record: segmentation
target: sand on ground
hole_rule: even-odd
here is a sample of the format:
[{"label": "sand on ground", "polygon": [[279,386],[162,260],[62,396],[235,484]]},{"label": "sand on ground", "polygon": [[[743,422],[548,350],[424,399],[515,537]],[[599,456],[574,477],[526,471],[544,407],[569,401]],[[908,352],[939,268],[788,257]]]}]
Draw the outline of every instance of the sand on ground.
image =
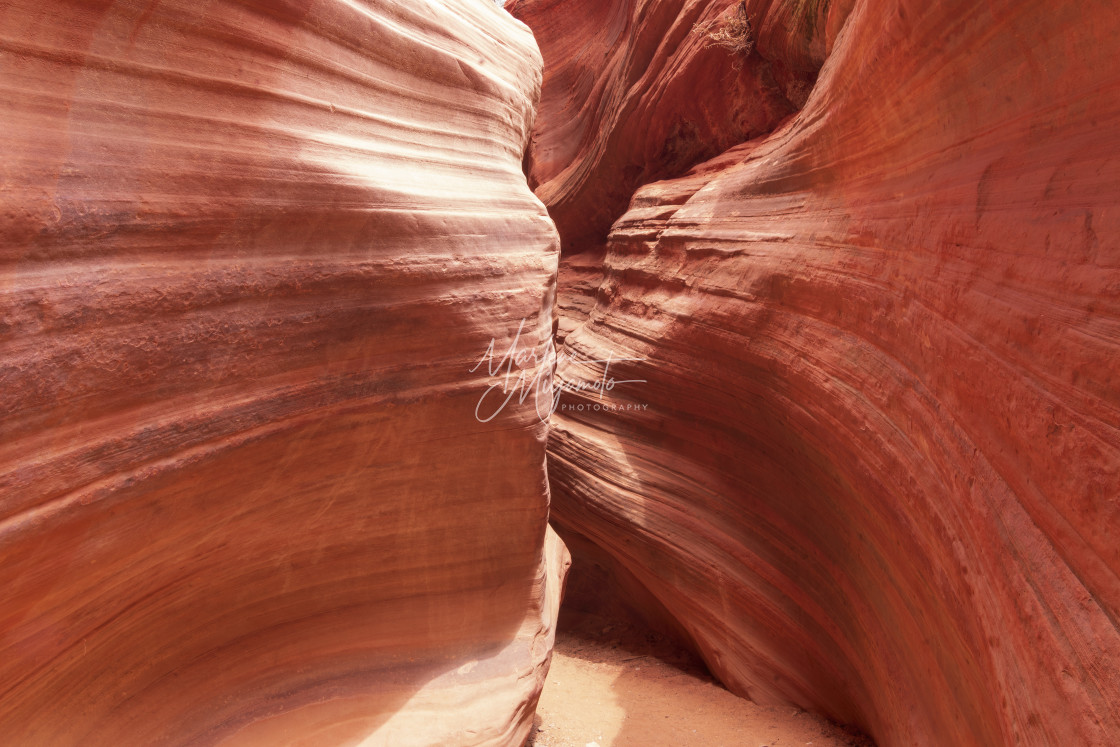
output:
[{"label": "sand on ground", "polygon": [[692,746],[717,747],[869,747],[872,743],[817,716],[791,707],[763,707],[734,695],[713,681],[693,658],[654,635],[643,636],[608,625],[592,633],[585,629],[559,632],[548,677],[538,705],[536,722],[526,747],[686,747]]}]

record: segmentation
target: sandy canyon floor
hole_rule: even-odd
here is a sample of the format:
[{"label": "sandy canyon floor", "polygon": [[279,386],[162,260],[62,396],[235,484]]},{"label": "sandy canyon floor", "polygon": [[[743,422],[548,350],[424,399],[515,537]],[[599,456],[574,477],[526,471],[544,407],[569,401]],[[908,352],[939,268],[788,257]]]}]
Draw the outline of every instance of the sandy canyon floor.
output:
[{"label": "sandy canyon floor", "polygon": [[526,747],[681,747],[685,746],[724,747],[871,747],[872,743],[809,713],[788,707],[763,707],[737,697],[718,685],[693,658],[661,639],[610,622],[593,628],[586,621],[577,628],[558,634],[550,671],[538,706],[535,729]]}]

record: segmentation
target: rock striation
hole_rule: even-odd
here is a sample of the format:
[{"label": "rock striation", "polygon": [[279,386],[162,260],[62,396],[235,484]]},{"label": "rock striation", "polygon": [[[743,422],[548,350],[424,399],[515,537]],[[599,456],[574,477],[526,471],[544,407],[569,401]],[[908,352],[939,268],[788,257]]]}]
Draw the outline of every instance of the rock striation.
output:
[{"label": "rock striation", "polygon": [[[693,23],[725,13],[731,3],[571,2],[560,16],[548,0],[517,0],[512,9],[536,31],[547,71],[528,170],[562,231],[560,383],[569,388],[554,417],[549,449],[554,521],[581,559],[606,567],[635,608],[674,625],[729,688],[756,701],[792,703],[862,727],[881,745],[1114,744],[1120,740],[1120,226],[1117,134],[1120,129],[1120,15],[1104,0],[1055,6],[1042,0],[926,3],[913,0],[747,2],[757,44],[745,62],[698,44]],[[669,137],[678,117],[695,124],[695,159],[690,172]],[[728,121],[770,112],[731,136]],[[604,391],[590,387],[608,377],[629,382]],[[719,63],[723,72],[705,77],[687,71]],[[812,89],[800,103],[795,82],[813,78]]]},{"label": "rock striation", "polygon": [[[0,653],[0,731],[9,745],[330,744],[520,744],[527,733],[549,653],[566,551],[546,529],[545,426],[530,403],[515,401],[484,423],[474,412],[493,381],[494,366],[479,366],[489,345],[544,346],[552,334],[557,239],[554,226],[520,171],[540,87],[541,60],[529,30],[489,2],[379,0],[244,2],[14,0],[0,6],[0,144]],[[532,377],[546,368],[523,356],[520,373]]]}]

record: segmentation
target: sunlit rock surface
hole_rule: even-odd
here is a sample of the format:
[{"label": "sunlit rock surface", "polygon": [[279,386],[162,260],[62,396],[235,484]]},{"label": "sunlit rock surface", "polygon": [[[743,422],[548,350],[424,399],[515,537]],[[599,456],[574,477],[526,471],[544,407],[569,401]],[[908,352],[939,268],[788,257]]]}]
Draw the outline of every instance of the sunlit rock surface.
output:
[{"label": "sunlit rock surface", "polygon": [[[535,27],[547,77],[529,169],[560,227],[566,255],[561,271],[563,384],[601,382],[608,357],[609,377],[634,383],[565,395],[553,423],[550,456],[554,519],[586,559],[613,570],[633,605],[675,622],[725,684],[755,701],[795,703],[863,728],[882,745],[1108,745],[1120,742],[1120,164],[1120,16],[1111,2],[857,0],[853,3],[750,2],[758,46],[744,63],[717,49],[695,51],[692,24],[732,4],[647,2],[570,3],[518,0],[513,10]],[[786,95],[793,116],[768,135],[739,130],[733,147],[720,139],[732,118],[763,110],[775,88],[752,89],[761,67],[809,71],[824,63],[804,106]],[[690,173],[660,149],[678,115],[696,123],[697,139],[725,152]],[[689,77],[704,53],[724,77]],[[637,190],[624,215],[617,199],[640,183],[671,176]],[[703,82],[719,79],[725,100]],[[584,210],[597,224],[577,226]]]},{"label": "sunlit rock surface", "polygon": [[550,647],[565,550],[546,533],[545,426],[530,403],[513,402],[488,423],[475,418],[476,403],[493,382],[488,366],[476,366],[492,340],[507,346],[525,319],[520,345],[544,345],[552,331],[557,233],[520,171],[542,73],[539,53],[526,27],[482,0],[231,2],[15,1],[0,5],[0,584],[0,742],[13,745],[344,744],[519,744],[527,733]]}]

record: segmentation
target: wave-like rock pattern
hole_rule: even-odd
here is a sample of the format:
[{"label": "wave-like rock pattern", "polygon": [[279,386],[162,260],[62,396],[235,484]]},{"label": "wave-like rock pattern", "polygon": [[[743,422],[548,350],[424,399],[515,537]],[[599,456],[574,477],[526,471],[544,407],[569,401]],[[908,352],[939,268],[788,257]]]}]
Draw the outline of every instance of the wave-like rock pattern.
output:
[{"label": "wave-like rock pattern", "polygon": [[[680,175],[699,160],[709,158],[746,139],[767,133],[799,107],[821,63],[806,51],[789,65],[779,58],[777,65],[758,55],[729,66],[727,52],[711,45],[709,37],[694,31],[695,25],[727,18],[726,3],[715,0],[682,3],[678,0],[628,0],[619,3],[596,0],[509,0],[508,10],[533,28],[545,60],[543,91],[532,146],[526,160],[526,174],[556,222],[566,254],[602,246],[612,222],[624,211],[636,187],[651,180]],[[788,46],[787,19],[760,27],[760,50],[769,55]],[[807,10],[795,14],[798,24]]]},{"label": "wave-like rock pattern", "polygon": [[527,29],[491,3],[471,0],[116,1],[17,0],[0,6],[0,150],[0,649],[0,734],[7,745],[285,744],[517,744],[525,739],[550,646],[564,549],[546,534],[545,427],[530,404],[514,402],[488,423],[475,418],[475,404],[494,380],[478,362],[492,339],[507,346],[524,318],[521,345],[544,344],[551,335],[557,232],[520,170],[542,76],[540,55]]},{"label": "wave-like rock pattern", "polygon": [[[1120,89],[1119,16],[1110,2],[856,0],[830,39],[787,44],[775,57],[819,49],[828,56],[804,109],[771,136],[746,142],[681,178],[644,186],[612,230],[601,269],[583,253],[564,260],[561,293],[566,338],[560,380],[567,386],[598,380],[605,367],[576,361],[611,359],[610,377],[640,382],[564,395],[549,443],[554,512],[561,533],[596,547],[605,567],[618,567],[678,623],[722,682],[757,701],[794,703],[861,726],[883,745],[1110,745],[1120,742],[1120,361]],[[607,85],[591,68],[592,84],[561,83],[566,98],[543,102],[538,144],[561,141],[573,173],[602,162],[579,132],[558,131],[547,113],[595,101],[588,91]],[[666,36],[638,99],[673,89],[672,44]],[[548,58],[563,22],[536,26],[547,68],[578,65]],[[813,5],[822,18],[830,3],[774,2],[764,13],[794,13]],[[540,187],[543,198],[579,201],[579,185],[560,199],[556,180]],[[637,22],[620,30],[635,44],[646,27]],[[625,14],[631,5],[620,1],[599,12]],[[616,137],[640,139],[643,131],[631,125]]]}]

